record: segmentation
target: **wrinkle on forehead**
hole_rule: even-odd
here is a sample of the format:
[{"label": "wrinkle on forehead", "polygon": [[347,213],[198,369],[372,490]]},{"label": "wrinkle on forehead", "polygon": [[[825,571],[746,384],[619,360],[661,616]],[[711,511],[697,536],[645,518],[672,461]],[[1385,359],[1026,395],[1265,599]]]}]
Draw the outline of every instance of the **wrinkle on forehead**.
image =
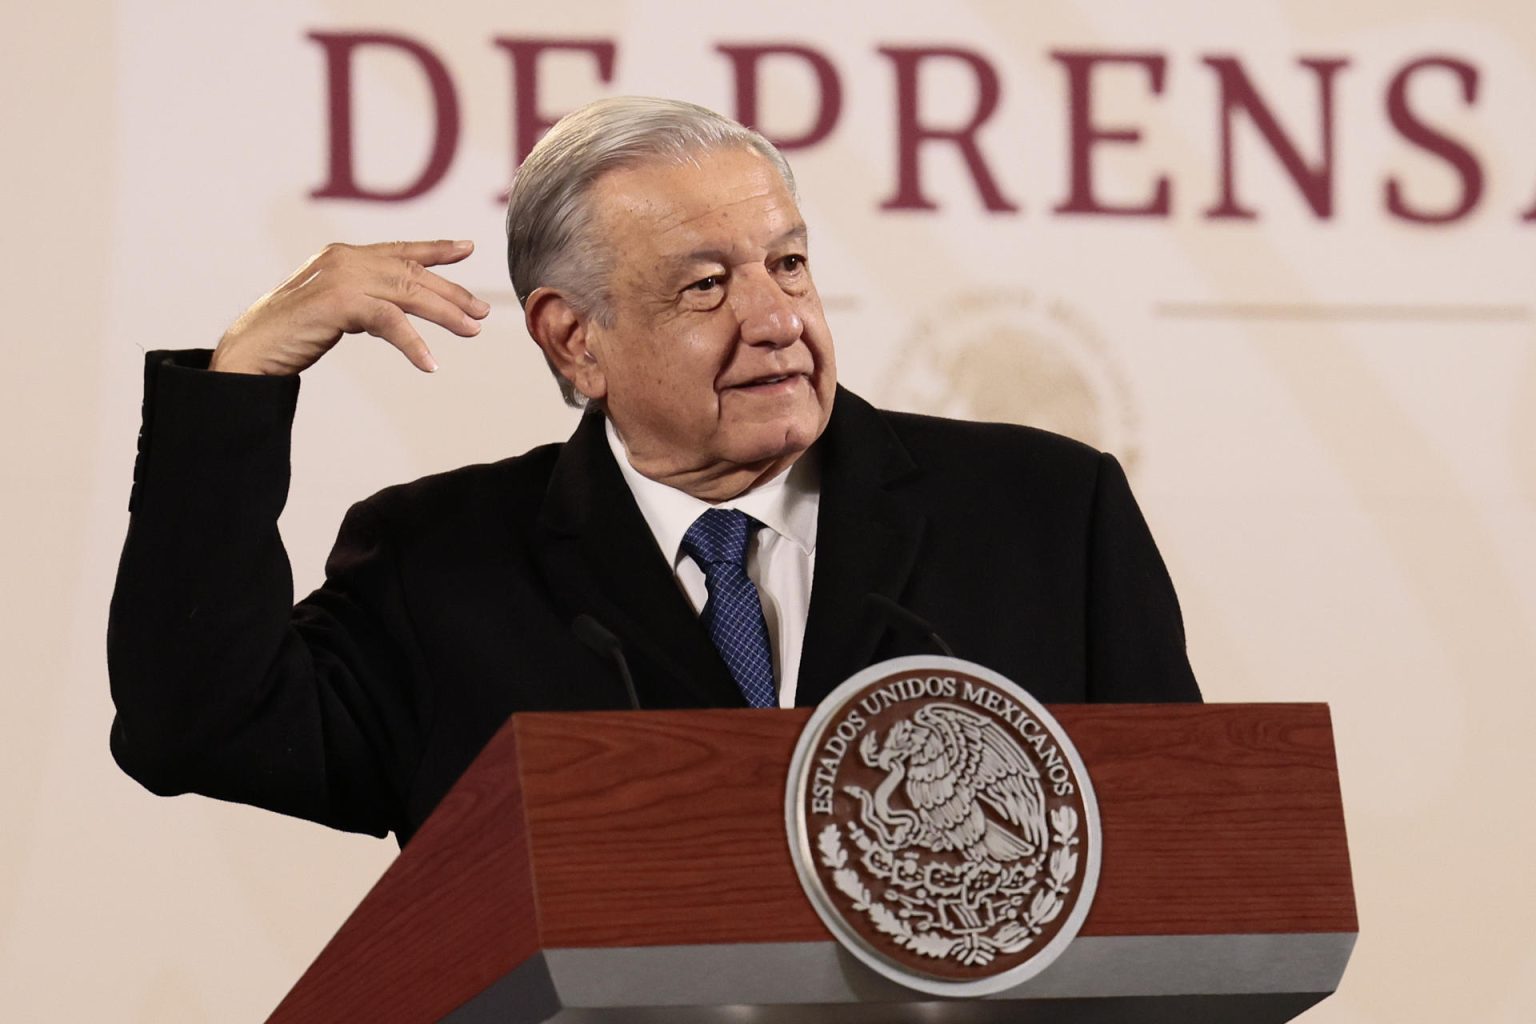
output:
[{"label": "wrinkle on forehead", "polygon": [[687,164],[651,163],[612,171],[598,182],[610,230],[623,227],[620,221],[626,217],[649,222],[644,227],[653,237],[669,235],[713,218],[729,224],[740,210],[769,208],[778,217],[799,218],[798,207],[774,165],[751,150],[727,150],[711,155],[739,162],[740,171],[729,174],[708,173],[721,161],[712,161],[713,167],[691,161]]},{"label": "wrinkle on forehead", "polygon": [[699,221],[707,219],[728,220],[735,211],[748,207],[755,210],[764,206],[777,206],[775,191],[780,191],[766,185],[749,194],[712,205],[708,208],[690,213],[685,210],[674,211],[675,216],[659,218],[656,226],[659,233],[665,235],[685,229]]}]

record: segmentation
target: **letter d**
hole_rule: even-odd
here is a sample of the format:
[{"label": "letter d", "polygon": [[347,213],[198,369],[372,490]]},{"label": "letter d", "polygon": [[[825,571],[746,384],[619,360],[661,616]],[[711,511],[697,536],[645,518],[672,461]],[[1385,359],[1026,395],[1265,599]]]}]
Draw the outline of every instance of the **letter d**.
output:
[{"label": "letter d", "polygon": [[[412,199],[432,189],[445,175],[455,154],[459,129],[458,105],[452,82],[442,61],[423,45],[405,36],[380,33],[336,33],[312,32],[308,35],[322,46],[326,53],[330,127],[329,176],[325,183],[310,194],[315,198],[342,198],[389,202]],[[356,181],[353,162],[352,95],[352,51],[363,45],[395,47],[414,58],[425,74],[432,91],[435,128],[430,156],[426,165],[415,181],[396,191],[363,189]]]}]

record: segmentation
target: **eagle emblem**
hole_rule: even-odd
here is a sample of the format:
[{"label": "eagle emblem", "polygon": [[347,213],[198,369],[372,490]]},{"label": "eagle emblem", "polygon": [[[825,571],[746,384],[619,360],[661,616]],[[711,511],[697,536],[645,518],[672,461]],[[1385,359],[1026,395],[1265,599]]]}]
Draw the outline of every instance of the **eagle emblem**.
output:
[{"label": "eagle emblem", "polygon": [[[910,718],[895,722],[881,745],[874,731],[865,733],[859,749],[865,763],[888,773],[873,795],[856,786],[845,787],[861,803],[863,823],[877,831],[882,841],[893,848],[914,845],[935,851],[958,850],[970,861],[1009,863],[1033,856],[1047,841],[1044,800],[1039,773],[997,723],[957,705],[937,703],[920,707]],[[890,798],[900,785],[910,810],[893,808]]]},{"label": "eagle emblem", "polygon": [[824,702],[802,736],[791,775],[790,826],[801,878],[819,912],[852,952],[896,980],[944,995],[998,991],[1039,971],[1067,945],[1086,913],[1099,868],[1097,809],[1080,760],[1054,719],[1023,690],[983,668],[951,658],[888,661],[854,677]]}]

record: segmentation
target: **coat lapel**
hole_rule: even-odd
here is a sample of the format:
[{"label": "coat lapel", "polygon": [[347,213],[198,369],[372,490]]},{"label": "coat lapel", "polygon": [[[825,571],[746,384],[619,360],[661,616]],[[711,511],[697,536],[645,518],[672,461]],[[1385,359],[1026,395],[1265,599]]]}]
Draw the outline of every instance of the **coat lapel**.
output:
[{"label": "coat lapel", "polygon": [[606,440],[602,415],[586,415],[556,461],[538,525],[542,535],[537,550],[547,581],[573,617],[588,613],[619,637],[634,674],[642,706],[745,707],[745,701],[680,590],[614,460]]},{"label": "coat lapel", "polygon": [[[587,612],[620,638],[646,706],[736,707],[746,703],[679,589],[608,449],[601,415],[586,415],[558,458],[539,520],[538,556],[547,582],[572,617]],[[876,592],[900,603],[918,554],[925,518],[900,495],[900,483],[917,472],[917,465],[877,411],[852,393],[839,388],[829,426],[818,444],[821,484],[815,573],[797,688],[797,705],[814,706],[842,680],[868,665],[889,622],[867,599]]]},{"label": "coat lapel", "polygon": [[879,593],[898,603],[915,564],[925,520],[899,493],[899,483],[918,472],[915,462],[877,411],[853,394],[839,388],[830,423],[819,444],[821,489],[815,573],[796,696],[798,706],[815,705],[845,678],[869,665],[888,620],[868,601],[868,594]]}]

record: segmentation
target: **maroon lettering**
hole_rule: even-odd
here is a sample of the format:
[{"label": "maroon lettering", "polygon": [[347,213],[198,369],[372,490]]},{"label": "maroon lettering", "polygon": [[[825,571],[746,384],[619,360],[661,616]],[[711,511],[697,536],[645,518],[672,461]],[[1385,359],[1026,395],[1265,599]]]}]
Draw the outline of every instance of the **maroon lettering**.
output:
[{"label": "maroon lettering", "polygon": [[1439,211],[1413,207],[1406,201],[1404,187],[1396,177],[1388,178],[1385,190],[1385,204],[1391,214],[1404,220],[1420,223],[1450,223],[1468,215],[1477,205],[1482,195],[1484,179],[1480,164],[1472,152],[1458,142],[1429,126],[1410,109],[1408,94],[1410,79],[1424,68],[1436,68],[1451,71],[1459,80],[1463,100],[1470,106],[1475,103],[1478,90],[1478,71],[1469,64],[1447,57],[1426,57],[1406,65],[1390,81],[1387,97],[1387,113],[1392,125],[1406,141],[1440,158],[1453,168],[1460,180],[1460,196],[1453,205]]},{"label": "maroon lettering", "polygon": [[[327,182],[310,193],[313,198],[338,198],[390,202],[412,199],[432,189],[447,173],[456,150],[459,128],[459,114],[455,92],[446,67],[439,58],[417,41],[401,35],[381,33],[340,33],[312,32],[307,35],[324,47],[327,65],[329,123],[329,166]],[[394,191],[364,188],[357,183],[353,155],[352,88],[352,56],[362,46],[391,47],[412,56],[426,76],[432,94],[434,118],[433,144],[426,165],[414,181]]]},{"label": "maroon lettering", "polygon": [[[919,151],[924,143],[939,141],[951,143],[958,147],[987,210],[997,212],[1015,212],[1019,208],[1002,195],[984,161],[976,137],[977,132],[995,111],[1000,95],[998,75],[990,63],[974,51],[955,48],[922,48],[880,47],[879,51],[893,62],[897,85],[898,182],[895,194],[880,204],[883,210],[913,209],[935,210],[938,206],[924,195],[920,184]],[[918,77],[922,62],[935,59],[957,60],[967,65],[975,75],[978,90],[975,112],[966,125],[958,129],[942,129],[924,125],[920,117]]]},{"label": "maroon lettering", "polygon": [[1300,59],[1298,63],[1312,70],[1318,79],[1321,157],[1310,166],[1283,130],[1265,102],[1260,98],[1238,60],[1231,57],[1217,56],[1202,58],[1217,74],[1220,87],[1221,198],[1218,204],[1204,212],[1208,218],[1254,219],[1257,215],[1255,211],[1240,204],[1236,197],[1233,151],[1233,124],[1235,112],[1241,110],[1257,128],[1318,219],[1331,219],[1333,211],[1333,182],[1334,148],[1332,84],[1335,74],[1349,63],[1346,59]]},{"label": "maroon lettering", "polygon": [[612,40],[582,39],[525,39],[498,37],[492,41],[510,55],[513,77],[513,166],[518,168],[546,131],[563,115],[546,116],[540,112],[538,89],[538,68],[541,55],[549,51],[573,51],[589,53],[595,58],[599,81],[604,84],[612,82],[617,47]]},{"label": "maroon lettering", "polygon": [[830,135],[841,113],[842,95],[840,79],[832,63],[821,53],[808,47],[790,44],[750,45],[719,44],[715,48],[732,62],[736,93],[736,119],[744,125],[761,131],[759,102],[758,98],[759,66],[765,57],[786,57],[804,61],[815,74],[818,86],[818,99],[815,119],[810,128],[799,135],[790,136],[766,135],[781,151],[802,149],[818,144]]},{"label": "maroon lettering", "polygon": [[1094,146],[1102,143],[1133,144],[1141,140],[1141,132],[1130,127],[1104,128],[1094,124],[1092,109],[1093,70],[1097,64],[1133,64],[1145,69],[1153,95],[1162,94],[1166,61],[1162,55],[1127,53],[1077,53],[1053,51],[1050,56],[1065,66],[1068,79],[1069,111],[1069,145],[1070,195],[1053,209],[1058,213],[1135,216],[1165,216],[1169,215],[1171,187],[1167,175],[1157,177],[1152,197],[1140,205],[1108,205],[1097,200],[1093,187],[1091,155]]}]

